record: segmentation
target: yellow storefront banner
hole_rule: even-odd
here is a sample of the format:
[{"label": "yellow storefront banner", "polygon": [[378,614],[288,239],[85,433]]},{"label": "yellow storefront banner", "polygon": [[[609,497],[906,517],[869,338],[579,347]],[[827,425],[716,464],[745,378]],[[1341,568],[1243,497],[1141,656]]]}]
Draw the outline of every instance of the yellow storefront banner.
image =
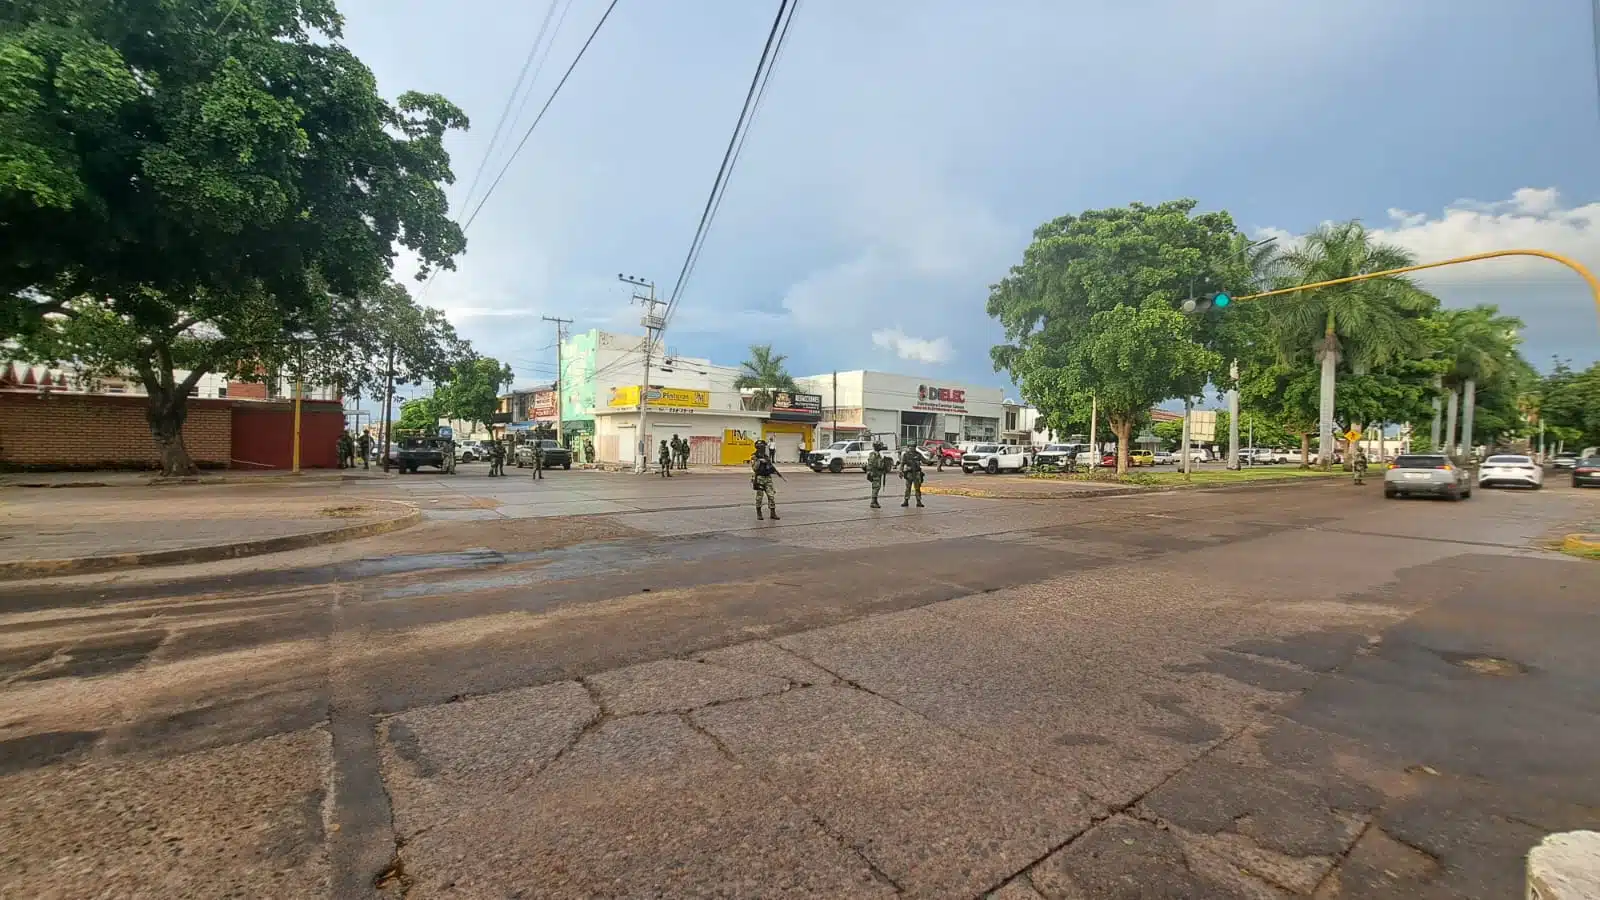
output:
[{"label": "yellow storefront banner", "polygon": [[[710,408],[710,391],[673,388],[650,388],[648,395],[648,406],[654,408],[695,409]],[[611,389],[608,403],[608,407],[638,407],[639,386],[622,386]]]}]

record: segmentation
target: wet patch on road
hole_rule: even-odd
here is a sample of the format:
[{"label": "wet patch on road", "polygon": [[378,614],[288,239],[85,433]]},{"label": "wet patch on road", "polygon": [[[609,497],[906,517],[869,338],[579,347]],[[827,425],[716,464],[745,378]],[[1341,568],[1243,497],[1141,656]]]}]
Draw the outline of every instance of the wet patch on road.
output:
[{"label": "wet patch on road", "polygon": [[64,650],[44,665],[23,673],[16,680],[20,682],[38,681],[67,677],[84,678],[117,674],[131,669],[143,662],[166,638],[165,632],[127,634],[80,644]]},{"label": "wet patch on road", "polygon": [[0,741],[0,777],[48,765],[79,755],[98,740],[103,732],[95,731],[61,731],[40,733]]},{"label": "wet patch on road", "polygon": [[1531,670],[1525,664],[1512,660],[1493,656],[1437,650],[1436,653],[1447,662],[1479,675],[1503,677],[1527,674]]}]

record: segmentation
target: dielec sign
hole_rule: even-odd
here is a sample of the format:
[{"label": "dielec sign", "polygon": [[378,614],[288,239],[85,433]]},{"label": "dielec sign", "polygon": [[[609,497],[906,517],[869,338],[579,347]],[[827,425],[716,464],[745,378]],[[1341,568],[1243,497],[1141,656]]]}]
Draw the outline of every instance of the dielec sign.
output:
[{"label": "dielec sign", "polygon": [[921,384],[918,389],[918,399],[913,405],[915,409],[936,411],[965,412],[965,391],[961,389],[942,388]]}]

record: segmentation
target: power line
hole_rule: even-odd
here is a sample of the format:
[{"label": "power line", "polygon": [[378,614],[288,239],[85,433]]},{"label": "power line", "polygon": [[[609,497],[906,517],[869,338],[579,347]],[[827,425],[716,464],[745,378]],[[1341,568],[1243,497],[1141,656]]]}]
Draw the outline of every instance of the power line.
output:
[{"label": "power line", "polygon": [[572,0],[565,0],[550,36],[534,67],[521,101],[515,114],[511,120],[510,128],[514,130],[523,117],[543,69],[560,34],[566,18],[572,7]]},{"label": "power line", "polygon": [[734,129],[729,141],[694,236],[673,289],[669,295],[664,323],[673,315],[686,286],[689,272],[707,231],[720,193],[724,190],[730,174],[735,151],[752,109],[757,91],[763,81],[769,60],[774,57],[774,48],[786,16],[790,11],[790,0],[780,0],[779,8],[772,24]]},{"label": "power line", "polygon": [[[556,8],[558,0],[550,0],[541,25],[526,55],[516,80],[509,92],[491,136],[461,203],[463,208],[470,204],[495,148],[506,125],[512,108],[516,102],[530,68],[534,62]],[[530,95],[533,82],[528,82]]]},{"label": "power line", "polygon": [[[746,140],[752,129],[760,110],[767,86],[780,58],[789,28],[798,9],[800,0],[793,0],[793,5],[778,37],[773,54],[771,64],[767,66],[757,90],[748,121],[739,136],[729,167],[729,176],[740,158]],[[685,291],[687,282],[693,274],[709,233],[710,225],[715,220],[726,193],[726,180],[723,190],[718,193],[707,224],[707,234],[701,237],[699,244],[692,251],[693,256],[689,264],[687,273],[684,277]],[[677,306],[670,305],[662,329],[669,324]]]},{"label": "power line", "polygon": [[611,0],[604,13],[590,34],[540,110],[472,212],[462,225],[463,232],[469,229],[498,186],[566,83],[572,73],[615,8],[619,0]]}]

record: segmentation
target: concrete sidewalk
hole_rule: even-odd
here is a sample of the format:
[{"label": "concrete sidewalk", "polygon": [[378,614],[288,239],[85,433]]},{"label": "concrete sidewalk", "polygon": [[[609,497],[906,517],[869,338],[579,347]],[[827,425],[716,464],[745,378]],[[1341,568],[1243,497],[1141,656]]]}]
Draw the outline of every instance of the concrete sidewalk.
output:
[{"label": "concrete sidewalk", "polygon": [[297,488],[268,483],[206,487],[109,487],[86,491],[16,490],[0,494],[4,525],[0,535],[0,580],[152,565],[198,562],[267,553],[378,534],[414,524],[421,519],[413,505],[384,500],[340,498],[312,481]]},{"label": "concrete sidewalk", "polygon": [[336,482],[390,477],[379,466],[368,469],[309,469],[296,473],[279,470],[252,471],[230,470],[205,470],[194,476],[167,479],[155,470],[132,471],[32,472],[0,474],[0,488],[27,488],[31,489],[62,488],[161,486],[170,485],[233,485],[290,483]]}]

